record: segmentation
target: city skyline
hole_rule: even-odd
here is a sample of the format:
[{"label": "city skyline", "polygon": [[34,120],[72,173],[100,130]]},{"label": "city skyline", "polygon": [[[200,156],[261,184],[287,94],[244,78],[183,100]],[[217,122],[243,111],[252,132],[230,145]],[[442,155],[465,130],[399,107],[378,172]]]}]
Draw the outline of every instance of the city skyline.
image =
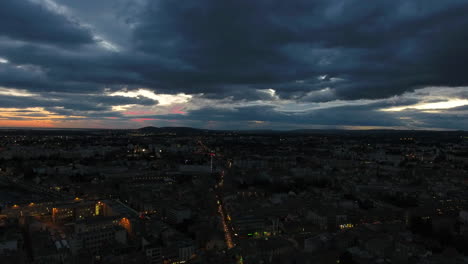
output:
[{"label": "city skyline", "polygon": [[305,129],[371,129],[468,130],[468,79],[464,62],[468,55],[466,44],[468,21],[465,17],[468,5],[465,1],[381,1],[364,5],[356,1],[295,1],[289,4],[282,1],[218,1],[208,0],[188,2],[132,0],[73,1],[69,0],[5,0],[0,5],[0,127],[99,128],[118,128],[131,129],[149,126],[161,127],[174,126],[232,130],[269,129],[282,130]]}]

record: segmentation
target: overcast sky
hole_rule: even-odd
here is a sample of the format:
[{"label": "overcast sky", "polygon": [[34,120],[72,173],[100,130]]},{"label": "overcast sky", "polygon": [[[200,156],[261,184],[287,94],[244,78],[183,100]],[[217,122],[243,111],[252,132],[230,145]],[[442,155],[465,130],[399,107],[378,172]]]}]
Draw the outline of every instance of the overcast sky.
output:
[{"label": "overcast sky", "polygon": [[390,0],[386,1],[330,0],[197,0],[191,1],[149,0],[0,0],[0,127],[16,126],[118,128],[136,128],[146,126],[187,126],[216,129],[284,129],[317,128],[370,129],[375,128],[410,129],[468,129],[468,0]]}]

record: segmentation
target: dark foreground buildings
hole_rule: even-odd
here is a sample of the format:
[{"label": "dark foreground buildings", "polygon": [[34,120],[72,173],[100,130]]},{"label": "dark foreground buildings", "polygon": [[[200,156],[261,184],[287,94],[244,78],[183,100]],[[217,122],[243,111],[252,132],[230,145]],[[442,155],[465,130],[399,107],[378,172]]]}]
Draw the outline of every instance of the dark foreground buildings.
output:
[{"label": "dark foreground buildings", "polygon": [[306,131],[255,133],[250,132],[208,131],[181,128],[169,129],[146,128],[142,130],[80,130],[4,130],[0,131],[0,263],[248,263],[285,263],[289,264],[324,263],[409,263],[468,263],[468,134],[463,132],[365,131]]}]

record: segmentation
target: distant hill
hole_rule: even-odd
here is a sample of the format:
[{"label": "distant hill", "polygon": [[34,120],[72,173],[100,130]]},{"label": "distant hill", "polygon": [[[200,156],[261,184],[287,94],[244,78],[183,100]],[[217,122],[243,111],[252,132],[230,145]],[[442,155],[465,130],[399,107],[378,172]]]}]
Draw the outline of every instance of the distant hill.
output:
[{"label": "distant hill", "polygon": [[144,127],[137,129],[139,132],[150,133],[167,133],[186,134],[200,134],[210,132],[210,130],[193,128],[189,127],[162,127],[146,126],[148,127]]}]

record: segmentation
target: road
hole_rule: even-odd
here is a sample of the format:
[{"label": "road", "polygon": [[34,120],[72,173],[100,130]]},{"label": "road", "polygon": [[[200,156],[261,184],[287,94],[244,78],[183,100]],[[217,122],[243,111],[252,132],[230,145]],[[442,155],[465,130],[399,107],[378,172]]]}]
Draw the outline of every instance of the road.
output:
[{"label": "road", "polygon": [[223,207],[223,203],[220,201],[219,196],[215,196],[217,197],[218,208],[218,212],[220,215],[223,227],[223,230],[227,247],[230,249],[234,247],[235,247],[235,245],[233,241],[233,238],[231,230],[229,224],[228,224],[225,212],[225,208]]},{"label": "road", "polygon": [[[223,169],[219,174],[219,178],[216,182],[214,186],[216,197],[216,204],[218,213],[221,219],[226,245],[228,249],[234,248],[236,245],[233,238],[232,227],[231,229],[230,223],[227,218],[227,214],[223,202],[224,193],[223,189],[224,183],[224,177],[225,173]],[[209,149],[202,141],[202,139],[198,139],[197,142],[203,148],[205,152],[210,154],[211,158],[215,157],[217,158],[223,156],[219,153],[213,154],[214,152]]]}]

